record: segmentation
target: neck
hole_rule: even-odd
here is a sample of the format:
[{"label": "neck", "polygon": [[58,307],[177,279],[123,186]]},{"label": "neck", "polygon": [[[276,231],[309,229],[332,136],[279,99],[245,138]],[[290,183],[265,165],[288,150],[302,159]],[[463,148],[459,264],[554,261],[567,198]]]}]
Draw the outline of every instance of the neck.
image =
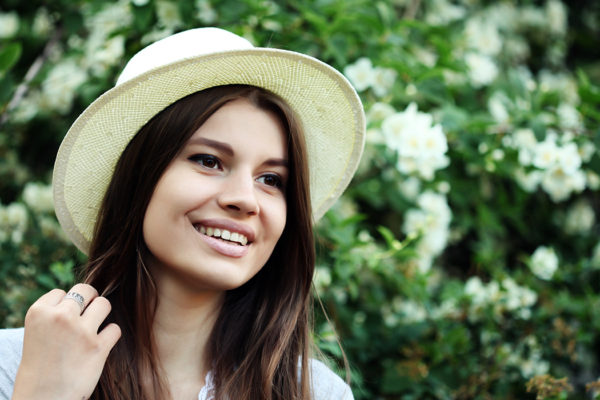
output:
[{"label": "neck", "polygon": [[180,288],[158,287],[158,295],[159,301],[153,324],[153,331],[157,353],[162,368],[168,380],[172,395],[183,387],[190,387],[191,393],[205,385],[204,379],[210,367],[209,362],[206,358],[206,346],[213,327],[221,307],[224,292],[215,291],[189,292]]}]

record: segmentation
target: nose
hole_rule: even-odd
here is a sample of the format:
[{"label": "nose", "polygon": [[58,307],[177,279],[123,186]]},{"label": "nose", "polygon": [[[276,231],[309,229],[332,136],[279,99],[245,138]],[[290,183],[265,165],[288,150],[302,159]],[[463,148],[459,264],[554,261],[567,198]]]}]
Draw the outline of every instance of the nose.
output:
[{"label": "nose", "polygon": [[222,189],[218,199],[219,206],[226,210],[248,215],[257,215],[259,211],[259,206],[255,191],[254,179],[250,173],[240,172],[230,174],[223,183]]}]

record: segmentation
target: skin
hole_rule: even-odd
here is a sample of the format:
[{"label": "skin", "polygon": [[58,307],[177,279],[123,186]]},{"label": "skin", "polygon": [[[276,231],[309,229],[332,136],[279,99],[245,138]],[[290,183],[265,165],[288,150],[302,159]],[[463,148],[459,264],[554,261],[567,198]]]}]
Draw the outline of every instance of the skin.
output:
[{"label": "skin", "polygon": [[[153,327],[159,359],[173,399],[196,399],[209,369],[204,362],[204,349],[218,313],[225,291],[243,285],[262,268],[270,256],[285,227],[286,217],[285,184],[288,175],[286,135],[280,121],[273,113],[258,109],[244,98],[226,103],[200,127],[169,165],[157,184],[145,214],[143,226],[144,239],[152,255],[146,262],[156,281],[159,299]],[[88,398],[94,390],[109,352],[120,336],[120,328],[112,323],[97,334],[98,327],[110,312],[110,304],[89,285],[77,284],[72,290],[81,294],[89,305],[82,314],[79,306],[74,300],[64,299],[64,291],[56,289],[41,297],[29,310],[26,318],[23,358],[16,378],[13,400],[38,399],[80,400]],[[252,240],[243,250],[207,237],[196,230],[198,224],[213,224],[239,228]]]}]

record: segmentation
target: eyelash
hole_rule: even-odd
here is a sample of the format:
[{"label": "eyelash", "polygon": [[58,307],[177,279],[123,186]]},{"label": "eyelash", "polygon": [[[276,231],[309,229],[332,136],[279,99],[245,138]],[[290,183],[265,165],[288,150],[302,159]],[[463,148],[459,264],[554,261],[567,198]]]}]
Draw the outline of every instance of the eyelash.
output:
[{"label": "eyelash", "polygon": [[[191,156],[189,159],[192,161],[197,163],[206,168],[213,169],[222,169],[222,164],[220,160],[216,157],[208,154],[198,154]],[[209,166],[205,164],[207,161],[216,163],[212,166]]]},{"label": "eyelash", "polygon": [[[275,188],[282,189],[284,185],[283,184],[283,179],[279,176],[275,174],[266,174],[261,176],[257,179],[257,180],[262,183]],[[265,182],[264,181],[265,178],[273,178],[277,181],[273,184],[269,184]]]},{"label": "eyelash", "polygon": [[[222,163],[218,157],[208,154],[197,154],[189,157],[189,159],[205,168],[212,169],[222,169]],[[282,177],[276,174],[271,173],[267,173],[257,178],[257,181],[268,186],[273,187],[279,189],[283,189],[284,183]],[[264,181],[267,179],[273,179],[276,181],[271,184]],[[212,165],[205,165],[208,163],[206,162],[213,163]]]}]

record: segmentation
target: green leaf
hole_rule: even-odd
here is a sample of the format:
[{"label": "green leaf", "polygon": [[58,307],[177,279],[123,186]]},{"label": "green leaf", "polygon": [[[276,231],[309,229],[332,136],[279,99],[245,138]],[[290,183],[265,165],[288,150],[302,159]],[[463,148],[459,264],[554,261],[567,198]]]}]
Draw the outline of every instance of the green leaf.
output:
[{"label": "green leaf", "polygon": [[2,48],[0,51],[0,75],[2,75],[10,69],[16,64],[20,57],[22,52],[22,47],[20,43],[10,43]]}]

